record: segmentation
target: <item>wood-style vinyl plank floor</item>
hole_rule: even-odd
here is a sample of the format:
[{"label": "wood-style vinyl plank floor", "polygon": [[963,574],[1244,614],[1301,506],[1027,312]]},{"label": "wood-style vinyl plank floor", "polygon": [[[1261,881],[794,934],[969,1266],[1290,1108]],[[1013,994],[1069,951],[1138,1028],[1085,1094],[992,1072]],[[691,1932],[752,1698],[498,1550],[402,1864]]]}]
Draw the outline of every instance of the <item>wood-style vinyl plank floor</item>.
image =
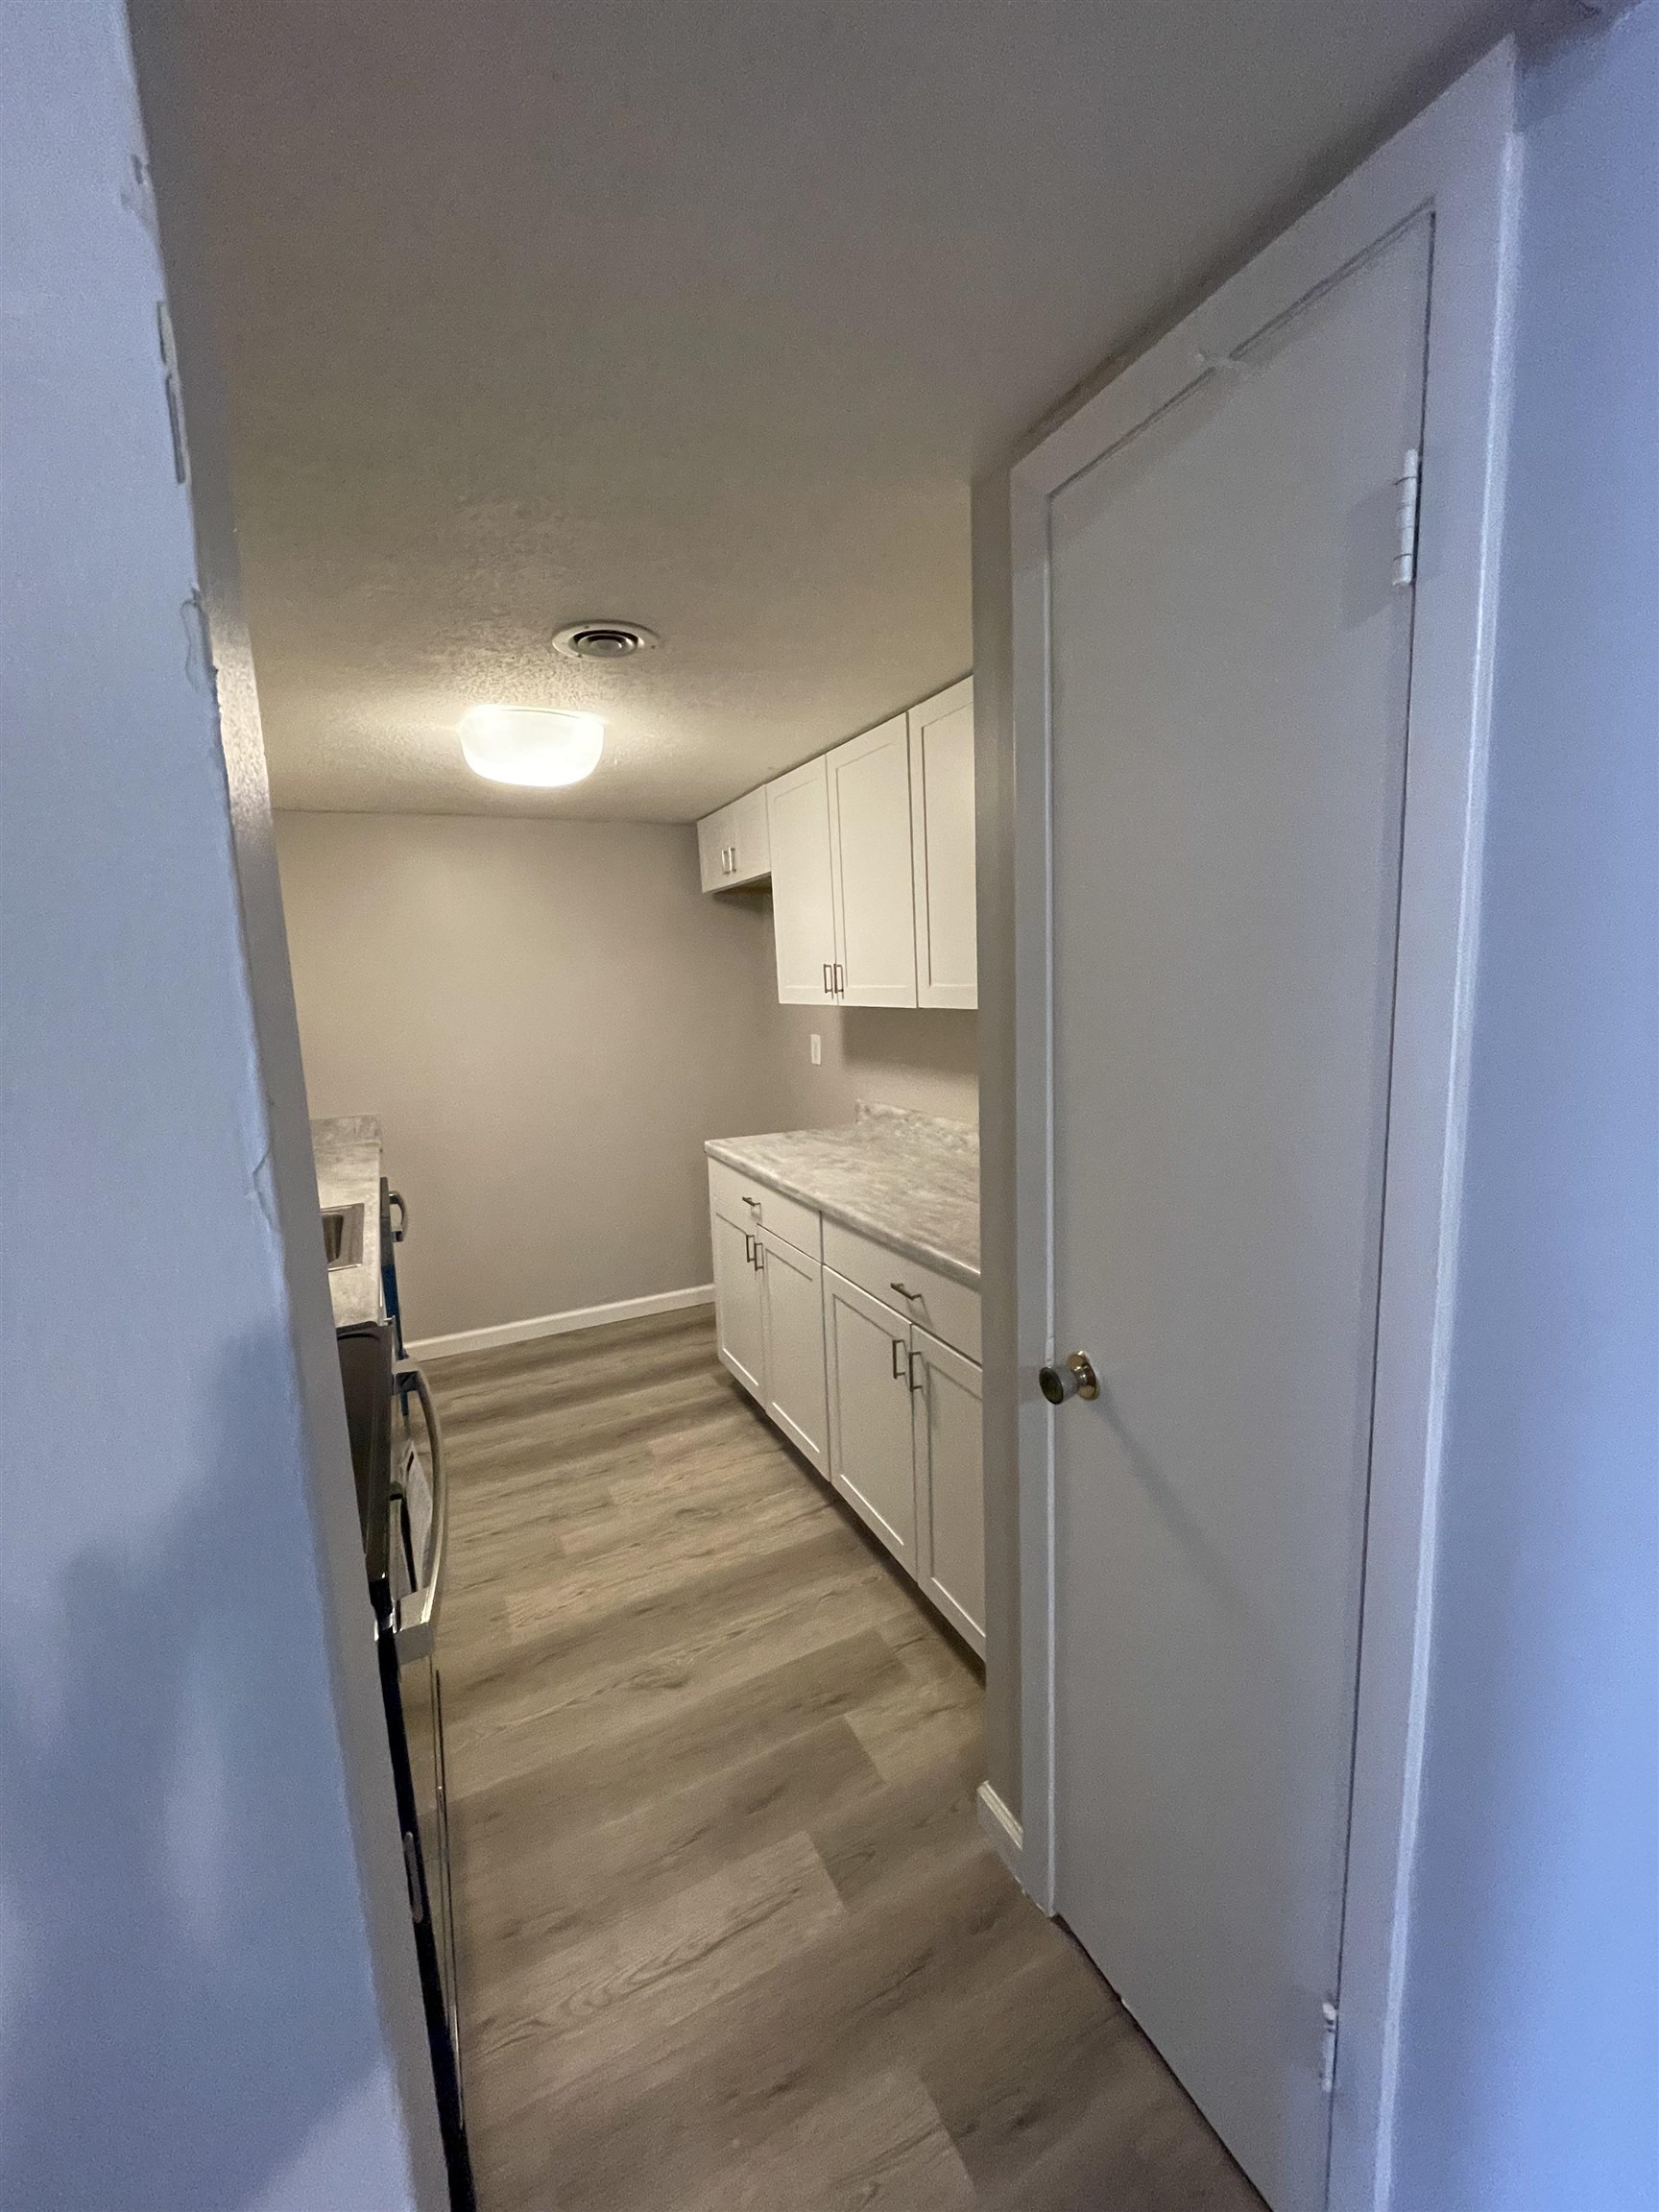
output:
[{"label": "wood-style vinyl plank floor", "polygon": [[483,2212],[1243,2212],[1260,2201],[1076,1944],[1024,1898],[976,1829],[983,1688],[979,1671],[851,1516],[740,1394],[714,1358],[711,1315],[701,1310],[434,1363],[451,1485],[447,1584],[440,1630],[469,2129]]}]

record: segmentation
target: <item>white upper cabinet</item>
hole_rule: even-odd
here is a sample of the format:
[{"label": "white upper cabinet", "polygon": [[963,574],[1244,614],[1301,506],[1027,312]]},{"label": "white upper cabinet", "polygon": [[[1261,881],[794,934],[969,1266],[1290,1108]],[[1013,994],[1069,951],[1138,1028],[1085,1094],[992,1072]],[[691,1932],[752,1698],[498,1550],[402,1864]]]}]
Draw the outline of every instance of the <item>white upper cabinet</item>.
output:
[{"label": "white upper cabinet", "polygon": [[908,712],[909,791],[912,826],[916,1003],[922,1007],[974,1008],[977,1003],[973,679],[968,678]]},{"label": "white upper cabinet", "polygon": [[837,941],[836,997],[843,1004],[913,1008],[917,1003],[909,757],[906,716],[900,715],[831,751],[827,757]]},{"label": "white upper cabinet", "polygon": [[726,810],[731,822],[732,883],[747,883],[765,877],[770,871],[770,851],[767,794],[764,785],[736,800]]},{"label": "white upper cabinet", "polygon": [[975,1007],[976,996],[974,762],[971,678],[812,760],[699,824],[704,889],[723,889],[770,872],[781,1002],[878,1007]]},{"label": "white upper cabinet", "polygon": [[827,764],[823,756],[773,781],[766,789],[779,997],[781,1003],[817,1004],[836,1002],[835,965],[838,958],[834,876]]},{"label": "white upper cabinet", "polygon": [[723,808],[698,821],[697,829],[701,890],[709,892],[726,887],[729,853],[730,808]]},{"label": "white upper cabinet", "polygon": [[698,831],[701,887],[705,892],[732,888],[766,878],[770,868],[767,795],[763,786],[699,821]]}]

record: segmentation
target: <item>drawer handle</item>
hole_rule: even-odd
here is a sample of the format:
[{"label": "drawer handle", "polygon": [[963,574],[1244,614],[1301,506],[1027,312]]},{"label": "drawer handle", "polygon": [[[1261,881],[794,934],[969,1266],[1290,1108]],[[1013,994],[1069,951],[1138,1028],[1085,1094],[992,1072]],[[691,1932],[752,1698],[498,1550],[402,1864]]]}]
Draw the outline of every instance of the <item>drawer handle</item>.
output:
[{"label": "drawer handle", "polygon": [[924,1299],[925,1293],[910,1289],[902,1282],[895,1280],[890,1283],[890,1288],[908,1301],[918,1301]]},{"label": "drawer handle", "polygon": [[761,1210],[761,1201],[744,1192],[742,1196],[742,1202],[751,1209],[757,1217],[760,1217]]}]

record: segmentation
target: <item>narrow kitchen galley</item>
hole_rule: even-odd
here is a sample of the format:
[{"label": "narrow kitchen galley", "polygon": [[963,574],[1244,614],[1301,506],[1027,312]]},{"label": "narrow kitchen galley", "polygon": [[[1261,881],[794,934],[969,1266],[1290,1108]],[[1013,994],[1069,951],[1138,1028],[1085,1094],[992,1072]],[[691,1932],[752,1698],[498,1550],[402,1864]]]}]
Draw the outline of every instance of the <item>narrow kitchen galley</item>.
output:
[{"label": "narrow kitchen galley", "polygon": [[1659,2212],[1653,1318],[1654,1065],[1654,208],[1659,1],[1112,6],[1109,0],[8,0],[4,17],[6,745],[3,1184],[5,1542],[0,1548],[1,2212]]},{"label": "narrow kitchen galley", "polygon": [[[369,1561],[389,1663],[387,1718],[423,1879],[418,1937],[429,1992],[451,2160],[489,2212],[636,2207],[1051,2206],[1250,2207],[1258,2196],[1080,1946],[1023,1893],[1008,1863],[1018,1828],[985,1777],[986,1538],[982,1463],[978,1130],[973,1121],[869,1100],[831,1126],[702,1142],[711,1286],[628,1313],[405,1342],[403,1275],[414,1281],[425,1212],[369,1116],[316,1121],[312,1133]],[[862,917],[854,891],[865,844],[903,828],[932,743],[933,837],[914,841],[937,915],[973,909],[971,845],[945,839],[947,768],[972,785],[965,684],[943,717],[924,711],[857,752],[886,778],[833,818],[835,756],[759,797],[776,976],[787,977],[789,913],[815,889],[788,850],[803,785],[838,834],[799,840],[830,862],[843,959],[818,979],[826,1016],[881,952],[914,976],[917,887],[872,871],[887,912]],[[689,900],[724,898],[757,849],[718,818]],[[923,955],[960,1001],[974,995],[972,934]]]}]

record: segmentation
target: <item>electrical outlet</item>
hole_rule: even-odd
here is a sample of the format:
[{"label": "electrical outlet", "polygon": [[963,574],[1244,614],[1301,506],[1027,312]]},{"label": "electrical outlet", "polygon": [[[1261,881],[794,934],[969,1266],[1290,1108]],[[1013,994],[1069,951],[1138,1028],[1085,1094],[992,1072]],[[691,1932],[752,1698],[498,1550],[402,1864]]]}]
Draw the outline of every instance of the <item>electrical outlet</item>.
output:
[{"label": "electrical outlet", "polygon": [[820,1066],[822,1062],[822,1039],[820,1033],[809,1033],[809,1047],[810,1061],[813,1066]]}]

